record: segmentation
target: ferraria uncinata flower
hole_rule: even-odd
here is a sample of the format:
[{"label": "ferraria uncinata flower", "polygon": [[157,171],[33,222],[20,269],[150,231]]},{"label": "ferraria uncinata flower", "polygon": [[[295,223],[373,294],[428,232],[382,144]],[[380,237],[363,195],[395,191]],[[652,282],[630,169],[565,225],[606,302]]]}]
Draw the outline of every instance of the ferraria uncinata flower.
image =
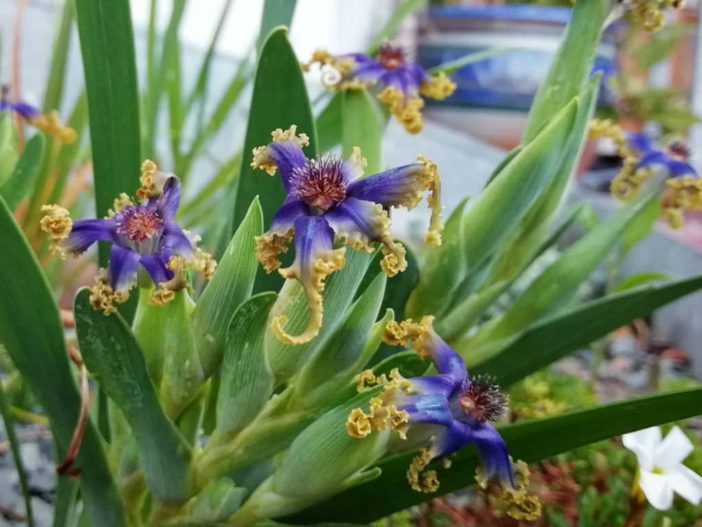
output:
[{"label": "ferraria uncinata flower", "polygon": [[661,216],[674,228],[680,228],[684,223],[684,212],[702,209],[702,180],[689,162],[689,148],[683,141],[670,141],[665,148],[660,148],[644,134],[623,131],[619,126],[608,120],[603,121],[593,121],[591,131],[592,137],[610,137],[614,142],[618,153],[623,159],[623,169],[611,182],[611,193],[615,199],[625,202],[631,201],[637,198],[644,183],[657,174],[662,174],[666,179],[666,190],[664,195]]},{"label": "ferraria uncinata flower", "polygon": [[408,62],[402,49],[385,43],[374,58],[362,53],[336,55],[320,50],[314,53],[309,63],[303,65],[304,71],[309,71],[312,64],[319,63],[322,69],[322,81],[329,90],[340,90],[378,88],[378,100],[388,105],[390,111],[409,133],[417,134],[424,128],[421,113],[424,103],[422,96],[440,100],[450,96],[455,90],[456,86],[445,74],[431,75],[416,63]]},{"label": "ferraria uncinata flower", "polygon": [[[287,130],[276,129],[272,134],[273,142],[254,149],[252,167],[265,170],[272,176],[278,171],[288,196],[274,216],[269,230],[256,239],[256,257],[267,272],[278,270],[285,279],[297,279],[305,290],[310,312],[308,327],[298,336],[286,334],[287,317],[281,315],[273,319],[271,329],[282,342],[295,345],[310,341],[317,335],[322,323],[322,295],[325,277],[345,266],[345,247],[335,248],[335,242],[369,252],[373,250],[369,243],[381,242],[384,255],[381,265],[387,275],[393,276],[407,268],[405,248],[392,239],[389,216],[385,208],[402,206],[411,209],[420,202],[425,191],[431,192],[428,199],[432,214],[426,240],[428,244],[440,245],[442,232],[439,178],[437,166],[420,156],[416,162],[366,177],[362,175],[366,164],[358,148],[346,162],[333,154],[316,159],[308,159],[301,148],[309,144],[306,134],[296,135],[296,127],[292,126]],[[287,251],[287,244],[295,238],[296,259],[290,267],[282,269],[278,255]]]},{"label": "ferraria uncinata flower", "polygon": [[42,113],[39,109],[25,102],[13,102],[8,99],[8,88],[3,85],[0,101],[0,112],[5,111],[13,111],[24,118],[28,123],[42,131],[57,138],[60,142],[68,144],[77,141],[77,133],[71,128],[61,122],[57,111],[53,111],[47,114]]},{"label": "ferraria uncinata flower", "polygon": [[67,210],[57,205],[46,205],[42,207],[41,229],[50,236],[52,251],[63,256],[67,253],[79,255],[97,241],[111,242],[109,268],[101,271],[92,290],[91,301],[93,307],[108,314],[115,311],[115,304],[125,302],[140,271],[145,271],[157,287],[151,299],[152,304],[160,305],[172,299],[176,291],[189,287],[184,272],[188,268],[200,271],[208,278],[214,273],[216,263],[211,256],[197,247],[197,240],[184,231],[174,220],[180,199],[180,182],[176,176],[158,171],[155,163],[148,160],[142,164],[141,187],[136,194],[141,201],[135,204],[127,194],[120,194],[106,218],[72,221]]}]

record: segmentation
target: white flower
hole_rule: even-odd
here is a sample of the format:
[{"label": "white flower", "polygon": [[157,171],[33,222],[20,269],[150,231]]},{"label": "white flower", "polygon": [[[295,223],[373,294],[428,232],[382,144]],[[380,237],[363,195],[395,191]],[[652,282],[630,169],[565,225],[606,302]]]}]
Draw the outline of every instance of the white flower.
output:
[{"label": "white flower", "polygon": [[663,440],[660,427],[654,427],[623,435],[623,445],[636,454],[640,470],[639,486],[652,506],[660,510],[669,510],[673,504],[674,491],[688,501],[696,505],[702,500],[702,477],[683,465],[682,461],[693,451],[693,445],[679,427],[675,426]]}]

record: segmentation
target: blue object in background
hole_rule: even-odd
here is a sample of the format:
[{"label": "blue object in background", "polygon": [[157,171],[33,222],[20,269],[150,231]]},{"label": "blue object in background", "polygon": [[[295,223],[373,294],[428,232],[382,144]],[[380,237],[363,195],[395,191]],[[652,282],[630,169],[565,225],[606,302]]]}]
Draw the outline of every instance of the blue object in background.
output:
[{"label": "blue object in background", "polygon": [[[465,66],[451,75],[457,85],[456,93],[443,101],[426,101],[433,105],[505,109],[527,112],[539,85],[546,75],[560,38],[572,11],[566,7],[542,7],[529,5],[511,4],[495,6],[440,6],[429,9],[430,20],[437,30],[429,34],[420,44],[418,50],[418,62],[426,69],[475,53],[491,49],[510,48],[510,51]],[[616,51],[614,45],[605,41],[596,57],[593,72],[603,72],[603,81],[599,104],[611,105],[615,97],[607,87],[607,81],[616,70]]]}]

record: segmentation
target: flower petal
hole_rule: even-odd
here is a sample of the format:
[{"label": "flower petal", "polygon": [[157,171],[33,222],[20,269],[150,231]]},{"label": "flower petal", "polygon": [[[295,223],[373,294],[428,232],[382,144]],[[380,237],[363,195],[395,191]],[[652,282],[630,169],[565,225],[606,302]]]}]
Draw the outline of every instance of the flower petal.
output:
[{"label": "flower petal", "polygon": [[453,375],[428,375],[426,376],[412,378],[411,381],[413,389],[418,393],[423,394],[438,394],[444,397],[449,398],[460,386]]},{"label": "flower petal", "polygon": [[627,133],[627,141],[630,148],[641,154],[644,154],[654,149],[652,140],[644,134],[640,133],[632,133]]},{"label": "flower petal", "polygon": [[166,250],[157,253],[149,254],[141,256],[141,264],[149,274],[156,285],[167,281],[173,278],[174,274],[167,266],[170,256],[170,251]]},{"label": "flower petal", "polygon": [[193,255],[193,246],[192,242],[178,224],[173,221],[167,221],[164,227],[159,249],[169,249],[183,256],[190,257]]},{"label": "flower petal", "polygon": [[427,357],[431,359],[439,373],[451,378],[456,388],[461,387],[468,378],[466,367],[462,358],[430,327],[427,332],[415,341],[415,347],[420,356]]},{"label": "flower petal", "polygon": [[651,427],[649,428],[626,434],[622,436],[623,445],[628,449],[634,452],[643,470],[653,470],[653,458],[655,450],[661,442],[661,431],[659,427]]},{"label": "flower petal", "polygon": [[141,254],[115,244],[113,244],[110,250],[110,259],[108,271],[108,279],[113,290],[118,291],[122,291],[130,289],[136,278],[137,272],[137,268],[141,259]]},{"label": "flower petal", "polygon": [[694,449],[693,444],[678,426],[674,426],[666,436],[655,448],[653,452],[653,461],[656,466],[664,468],[671,468],[680,464]]},{"label": "flower petal", "polygon": [[378,173],[351,183],[347,189],[347,195],[360,199],[374,202],[387,206],[412,208],[420,202],[424,191],[429,188],[429,177],[425,165],[419,161]]},{"label": "flower petal", "polygon": [[279,235],[283,235],[293,228],[296,220],[301,217],[310,214],[309,208],[303,200],[290,199],[285,201],[281,207],[276,212],[272,220],[269,232],[273,232]]},{"label": "flower petal", "polygon": [[666,164],[667,169],[672,177],[675,177],[687,175],[691,175],[696,176],[697,174],[696,170],[688,163],[682,161],[670,160]]},{"label": "flower petal", "polygon": [[383,270],[391,277],[407,268],[404,247],[394,242],[391,236],[390,227],[390,221],[387,213],[380,204],[358,199],[354,197],[347,197],[343,202],[328,211],[324,216],[340,240],[355,249],[372,251],[369,242],[378,241],[385,245],[383,250],[385,257],[381,263]]},{"label": "flower petal", "polygon": [[667,475],[657,474],[642,469],[640,472],[639,486],[649,502],[653,507],[659,510],[667,510],[671,508],[674,496],[673,489]]},{"label": "flower petal", "polygon": [[307,164],[307,159],[301,147],[308,145],[309,139],[305,133],[296,134],[297,127],[293,124],[288,130],[277,129],[272,134],[273,141],[267,145],[255,148],[253,154],[252,167],[266,170],[270,175],[274,175],[276,168],[279,172],[287,193],[290,191],[290,180],[295,168],[302,167]]},{"label": "flower petal", "polygon": [[306,329],[298,335],[294,336],[287,333],[284,328],[287,323],[287,318],[283,315],[275,315],[272,320],[271,328],[274,333],[282,342],[293,345],[299,345],[310,341],[317,335],[322,325],[323,311],[323,304],[322,293],[324,289],[324,279],[330,274],[344,266],[344,249],[333,249],[334,234],[324,217],[303,215],[297,218],[294,224],[295,236],[296,258],[290,267],[278,270],[285,279],[298,279],[305,291],[309,308],[309,321]]},{"label": "flower petal", "polygon": [[156,207],[164,221],[168,222],[173,220],[176,214],[179,205],[181,192],[180,183],[177,177],[173,176],[168,177],[163,187],[163,193],[156,200]]},{"label": "flower petal", "polygon": [[680,465],[677,469],[666,473],[673,490],[686,500],[694,505],[698,505],[702,499],[702,477],[684,465]]},{"label": "flower petal", "polygon": [[661,151],[656,150],[652,150],[645,153],[640,159],[637,164],[637,168],[651,168],[655,166],[667,165],[670,159],[666,154]]},{"label": "flower petal", "polygon": [[33,119],[41,115],[41,111],[37,108],[29,104],[22,102],[18,102],[14,103],[9,103],[9,107],[26,119]]},{"label": "flower petal", "polygon": [[[403,400],[401,396],[398,400],[398,409],[403,410],[408,412],[410,417],[410,423],[423,423],[436,424],[450,427],[453,419],[448,401],[445,397],[438,394],[428,394],[430,395],[408,396]],[[414,385],[414,379],[412,381]]]},{"label": "flower petal", "polygon": [[98,241],[115,241],[115,234],[116,224],[114,220],[110,219],[88,219],[74,222],[70,233],[68,237],[63,243],[63,247],[67,252],[74,253],[84,252],[94,243]]}]

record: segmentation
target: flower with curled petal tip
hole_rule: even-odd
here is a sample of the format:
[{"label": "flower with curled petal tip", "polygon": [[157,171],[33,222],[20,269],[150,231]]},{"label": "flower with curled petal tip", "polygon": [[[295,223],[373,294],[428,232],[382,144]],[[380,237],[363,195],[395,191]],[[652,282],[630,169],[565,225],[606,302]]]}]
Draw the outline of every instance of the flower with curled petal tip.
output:
[{"label": "flower with curled petal tip", "polygon": [[35,107],[24,102],[12,102],[7,99],[8,94],[8,90],[7,86],[3,86],[0,101],[0,112],[5,111],[13,111],[24,118],[28,123],[42,131],[57,138],[61,142],[67,144],[75,142],[78,136],[75,130],[61,123],[58,113],[55,111],[45,114]]},{"label": "flower with curled petal tip", "polygon": [[354,53],[335,56],[325,51],[316,51],[309,62],[302,66],[308,72],[312,64],[320,64],[323,82],[328,89],[335,90],[363,89],[373,87],[379,90],[378,97],[380,101],[388,105],[390,111],[409,133],[417,134],[424,128],[421,113],[424,102],[421,96],[441,100],[451,95],[457,87],[445,74],[431,75],[416,63],[408,62],[402,49],[386,43],[380,49],[375,59],[362,53]]},{"label": "flower with curled petal tip", "polygon": [[371,253],[370,242],[380,242],[383,246],[384,257],[380,264],[387,275],[392,276],[406,269],[405,248],[391,238],[389,215],[384,207],[405,207],[409,209],[417,205],[426,191],[430,192],[429,200],[432,216],[426,238],[427,243],[438,245],[442,228],[439,177],[436,165],[421,157],[416,162],[363,178],[365,163],[357,147],[347,161],[332,155],[308,160],[302,149],[309,141],[305,134],[296,135],[295,125],[286,130],[277,129],[272,134],[273,140],[270,144],[254,149],[252,167],[266,170],[271,175],[278,171],[287,194],[285,201],[274,216],[269,230],[256,239],[256,257],[268,273],[282,266],[277,255],[287,251],[287,243],[295,238],[296,258],[292,266],[278,271],[286,278],[298,280],[305,290],[310,312],[308,327],[299,335],[293,336],[285,332],[286,317],[281,315],[273,319],[271,329],[282,342],[295,345],[308,342],[316,336],[322,324],[322,294],[325,277],[344,266],[345,248],[334,248],[334,241]]},{"label": "flower with curled petal tip", "polygon": [[148,188],[141,188],[137,194],[151,196],[140,203],[134,203],[125,193],[115,200],[113,208],[107,218],[72,221],[67,210],[57,205],[46,205],[42,207],[43,216],[40,223],[42,230],[49,235],[53,252],[63,255],[67,253],[76,255],[86,251],[94,242],[103,241],[111,243],[109,268],[99,273],[91,297],[93,307],[109,314],[115,311],[115,304],[125,302],[129,291],[135,282],[139,271],[146,271],[157,288],[151,300],[154,305],[162,304],[174,297],[174,292],[189,287],[183,271],[187,268],[199,270],[208,278],[213,274],[215,265],[211,256],[198,248],[195,242],[174,220],[180,199],[180,182],[176,176],[157,173],[155,163],[147,160],[142,167],[142,183],[148,184]]},{"label": "flower with curled petal tip", "polygon": [[486,378],[469,378],[464,362],[458,354],[434,332],[432,325],[433,317],[427,316],[418,323],[409,320],[399,323],[389,322],[384,332],[382,340],[391,345],[407,345],[413,340],[414,349],[421,357],[431,359],[439,373],[405,380],[396,369],[388,375],[375,376],[369,369],[359,376],[359,390],[364,391],[376,383],[384,388],[379,395],[371,399],[369,410],[358,408],[351,411],[346,425],[347,431],[351,436],[361,438],[368,436],[374,430],[394,430],[402,440],[398,448],[424,447],[413,461],[407,474],[411,487],[417,491],[432,492],[438,488],[436,471],[423,471],[429,463],[439,458],[443,458],[471,443],[476,443],[482,462],[482,476],[486,480],[495,480],[514,486],[513,469],[504,441],[490,422],[498,420],[507,408],[507,397]]}]

